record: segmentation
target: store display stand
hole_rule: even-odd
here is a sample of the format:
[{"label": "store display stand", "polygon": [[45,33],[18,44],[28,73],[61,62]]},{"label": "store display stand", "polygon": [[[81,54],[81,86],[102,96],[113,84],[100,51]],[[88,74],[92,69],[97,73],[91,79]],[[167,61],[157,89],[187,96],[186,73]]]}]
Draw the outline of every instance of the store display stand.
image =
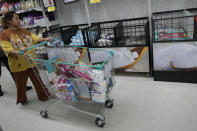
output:
[{"label": "store display stand", "polygon": [[[59,25],[59,21],[57,20],[49,21],[48,17],[47,17],[45,9],[41,0],[38,0],[39,4],[40,2],[40,7],[30,8],[26,9],[16,10],[16,13],[20,14],[18,15],[23,17],[23,14],[26,14],[32,12],[42,12],[42,14],[44,18],[44,22],[41,23],[43,24],[38,24],[30,25],[32,24],[28,25],[24,25],[21,27],[29,29],[40,27],[44,27],[48,30],[49,30],[51,26]],[[2,15],[1,13],[0,15]]]}]

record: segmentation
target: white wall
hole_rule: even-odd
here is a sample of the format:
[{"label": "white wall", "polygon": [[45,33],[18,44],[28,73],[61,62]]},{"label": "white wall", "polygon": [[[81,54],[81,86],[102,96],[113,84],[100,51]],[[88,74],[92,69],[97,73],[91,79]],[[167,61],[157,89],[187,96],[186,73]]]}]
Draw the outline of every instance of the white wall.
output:
[{"label": "white wall", "polygon": [[[100,0],[103,1],[99,4],[89,4],[89,8],[91,20],[91,22],[105,21],[123,19],[130,18],[134,18],[138,17],[147,16],[148,14],[148,0]],[[79,0],[79,2],[72,3],[68,4],[64,4],[63,1],[64,0],[56,0],[58,13],[59,15],[61,25],[65,25],[78,24],[86,23],[88,22],[87,19],[84,4],[83,0]],[[88,1],[90,0],[86,0]]]},{"label": "white wall", "polygon": [[163,11],[176,10],[182,9],[193,8],[197,8],[197,0],[151,0],[152,6],[152,12],[159,12]]},{"label": "white wall", "polygon": [[[148,16],[148,0],[101,0],[101,3],[88,5],[89,7],[91,22],[95,22],[104,21],[114,20],[130,18],[137,18],[139,17]],[[84,2],[83,0],[79,0],[78,2],[68,4],[64,4],[62,0],[56,0],[58,13],[58,17],[61,25],[68,25],[79,24],[88,23],[86,14],[85,9]],[[171,10],[181,9],[188,8],[196,8],[197,6],[197,0],[151,0],[152,10],[152,12],[166,11]],[[89,0],[86,1],[89,3]]]}]

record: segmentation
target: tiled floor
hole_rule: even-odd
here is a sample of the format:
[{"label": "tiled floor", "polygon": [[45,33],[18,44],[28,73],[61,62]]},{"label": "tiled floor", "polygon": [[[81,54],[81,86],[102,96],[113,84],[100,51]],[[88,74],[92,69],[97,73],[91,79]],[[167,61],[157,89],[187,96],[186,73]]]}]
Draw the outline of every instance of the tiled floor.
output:
[{"label": "tiled floor", "polygon": [[54,106],[49,109],[49,119],[42,119],[39,112],[47,102],[39,102],[37,98],[34,90],[29,91],[27,92],[28,96],[29,104],[25,106],[19,106],[15,104],[16,100],[16,91],[13,81],[5,68],[3,68],[3,73],[0,82],[6,95],[0,98],[0,124],[5,131],[70,131],[68,130],[77,131],[101,131],[99,130],[108,131],[196,131],[197,129],[197,91],[197,85],[195,84],[160,82],[156,82],[151,78],[141,74],[117,74],[116,77],[117,84],[111,94],[114,99],[114,109],[104,109],[103,113],[106,118],[106,126],[102,129],[98,128],[94,123],[95,118],[91,117],[72,111],[63,109],[61,106]]}]

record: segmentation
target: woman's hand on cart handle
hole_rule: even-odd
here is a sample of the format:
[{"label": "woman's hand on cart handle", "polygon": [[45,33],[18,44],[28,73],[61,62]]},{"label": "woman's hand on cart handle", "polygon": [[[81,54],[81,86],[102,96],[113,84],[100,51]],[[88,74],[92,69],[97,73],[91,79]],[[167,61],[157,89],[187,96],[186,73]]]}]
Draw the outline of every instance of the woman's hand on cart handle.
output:
[{"label": "woman's hand on cart handle", "polygon": [[21,55],[22,55],[27,51],[27,47],[22,47],[24,48],[21,48],[19,52],[17,53]]},{"label": "woman's hand on cart handle", "polygon": [[38,44],[31,47],[27,48],[27,50],[30,50],[40,46],[44,45],[48,43],[49,42],[45,41],[43,42],[42,42]]},{"label": "woman's hand on cart handle", "polygon": [[38,40],[39,44],[41,42],[47,41],[51,41],[53,39],[50,37],[46,37],[48,38],[39,38]]},{"label": "woman's hand on cart handle", "polygon": [[27,47],[24,47],[19,50],[25,52],[27,51]]},{"label": "woman's hand on cart handle", "polygon": [[11,55],[15,55],[13,56],[22,55],[27,51],[27,47],[24,47],[19,50],[21,51],[12,50],[8,53]]}]

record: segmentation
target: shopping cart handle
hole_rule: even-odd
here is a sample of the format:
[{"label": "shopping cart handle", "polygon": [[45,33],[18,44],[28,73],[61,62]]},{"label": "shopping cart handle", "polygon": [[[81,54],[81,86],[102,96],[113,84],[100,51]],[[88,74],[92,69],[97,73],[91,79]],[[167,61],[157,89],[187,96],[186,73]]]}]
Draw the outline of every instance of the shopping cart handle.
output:
[{"label": "shopping cart handle", "polygon": [[19,51],[19,54],[22,55],[25,53],[23,51]]},{"label": "shopping cart handle", "polygon": [[44,41],[44,42],[37,44],[31,47],[27,48],[27,50],[30,50],[40,46],[44,45],[48,43],[48,41]]},{"label": "shopping cart handle", "polygon": [[[33,49],[40,46],[48,43],[48,41],[44,41],[44,42],[38,44],[28,48],[27,49],[26,51]],[[25,52],[20,50],[19,53],[20,55],[24,55]]]},{"label": "shopping cart handle", "polygon": [[[44,41],[44,42],[37,44],[31,47],[27,48],[27,51],[35,48],[46,44],[48,43],[48,41]],[[26,52],[23,51],[19,51],[19,54],[22,55]],[[54,38],[53,40],[54,42],[57,41],[58,41],[58,40]]]},{"label": "shopping cart handle", "polygon": [[114,55],[114,51],[113,50],[109,50],[109,53],[113,56]]}]

